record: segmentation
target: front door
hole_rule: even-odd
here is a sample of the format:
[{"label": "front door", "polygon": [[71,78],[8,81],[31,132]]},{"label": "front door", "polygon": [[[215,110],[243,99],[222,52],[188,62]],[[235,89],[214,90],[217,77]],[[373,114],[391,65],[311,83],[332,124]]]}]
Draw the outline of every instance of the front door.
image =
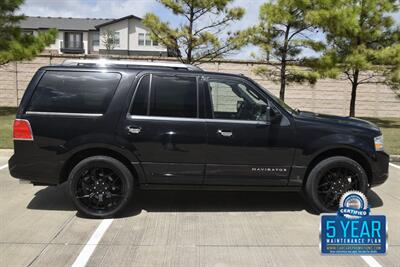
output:
[{"label": "front door", "polygon": [[198,119],[198,89],[197,82],[198,78],[194,75],[172,75],[168,73],[155,73],[142,76],[137,87],[129,113],[121,128],[122,134],[129,144],[131,150],[139,160],[145,172],[147,184],[202,184],[204,176],[206,136],[205,124],[204,119]]},{"label": "front door", "polygon": [[[206,119],[208,140],[205,184],[220,185],[287,185],[294,150],[293,141],[294,133],[289,121],[268,99],[265,93],[258,88],[243,79],[226,76],[217,75],[205,78],[206,96],[209,112],[209,119]],[[267,111],[272,116],[271,120],[267,120]]]}]

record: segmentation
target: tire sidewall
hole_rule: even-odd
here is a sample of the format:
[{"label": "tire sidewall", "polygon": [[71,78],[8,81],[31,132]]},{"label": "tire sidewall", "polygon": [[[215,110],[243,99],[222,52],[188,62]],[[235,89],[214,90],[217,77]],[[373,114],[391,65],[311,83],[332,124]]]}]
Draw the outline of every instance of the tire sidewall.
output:
[{"label": "tire sidewall", "polygon": [[349,168],[357,172],[359,179],[359,187],[357,190],[365,194],[368,189],[368,179],[365,171],[361,165],[357,162],[349,158],[340,156],[336,156],[324,160],[319,163],[313,168],[308,177],[305,188],[306,195],[310,203],[313,207],[315,211],[320,212],[332,212],[333,210],[328,209],[323,205],[319,199],[318,192],[318,187],[323,174],[328,170],[337,167],[344,167]]},{"label": "tire sidewall", "polygon": [[[113,158],[105,156],[93,156],[85,159],[79,162],[71,171],[68,178],[69,184],[69,192],[72,200],[79,212],[89,217],[94,218],[107,218],[112,217],[119,213],[126,205],[130,199],[132,195],[133,191],[133,178],[131,173],[125,165],[119,161]],[[76,188],[79,181],[81,173],[84,169],[94,167],[108,168],[114,171],[120,178],[123,184],[124,192],[123,190],[124,196],[119,205],[113,209],[109,211],[103,211],[99,210],[91,209],[80,202],[76,197]]]}]

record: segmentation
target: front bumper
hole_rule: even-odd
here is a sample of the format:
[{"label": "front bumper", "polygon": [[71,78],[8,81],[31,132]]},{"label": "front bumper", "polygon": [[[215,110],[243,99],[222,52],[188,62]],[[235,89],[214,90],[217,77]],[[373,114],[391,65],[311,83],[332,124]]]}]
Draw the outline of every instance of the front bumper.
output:
[{"label": "front bumper", "polygon": [[371,166],[372,176],[370,179],[370,187],[373,187],[379,185],[383,183],[387,180],[388,176],[389,164],[389,155],[384,152],[376,152],[376,153],[371,161]]}]

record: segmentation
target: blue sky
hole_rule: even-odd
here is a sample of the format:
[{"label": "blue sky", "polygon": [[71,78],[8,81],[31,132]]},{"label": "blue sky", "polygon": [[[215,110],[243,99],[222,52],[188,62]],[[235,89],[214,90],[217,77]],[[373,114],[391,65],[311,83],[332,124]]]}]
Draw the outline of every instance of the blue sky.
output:
[{"label": "blue sky", "polygon": [[[26,15],[33,16],[45,16],[68,17],[113,18],[117,18],[132,14],[137,16],[142,17],[148,12],[153,12],[162,18],[162,20],[170,22],[173,25],[178,25],[180,20],[155,0],[61,0],[25,0],[25,4],[21,7],[21,11]],[[232,6],[238,6],[246,8],[246,13],[244,17],[239,23],[235,23],[229,30],[233,30],[243,29],[256,24],[258,19],[258,12],[260,5],[267,0],[234,0]],[[243,49],[234,55],[230,56],[231,58],[250,59],[252,52],[258,53],[256,47],[248,46]],[[395,18],[400,21],[400,13],[397,13]]]}]

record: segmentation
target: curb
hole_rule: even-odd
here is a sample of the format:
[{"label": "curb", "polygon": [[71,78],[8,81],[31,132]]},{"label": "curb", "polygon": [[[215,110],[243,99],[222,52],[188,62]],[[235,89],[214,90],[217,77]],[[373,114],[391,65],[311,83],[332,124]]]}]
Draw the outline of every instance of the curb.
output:
[{"label": "curb", "polygon": [[390,162],[400,162],[400,155],[391,155],[389,156]]}]

